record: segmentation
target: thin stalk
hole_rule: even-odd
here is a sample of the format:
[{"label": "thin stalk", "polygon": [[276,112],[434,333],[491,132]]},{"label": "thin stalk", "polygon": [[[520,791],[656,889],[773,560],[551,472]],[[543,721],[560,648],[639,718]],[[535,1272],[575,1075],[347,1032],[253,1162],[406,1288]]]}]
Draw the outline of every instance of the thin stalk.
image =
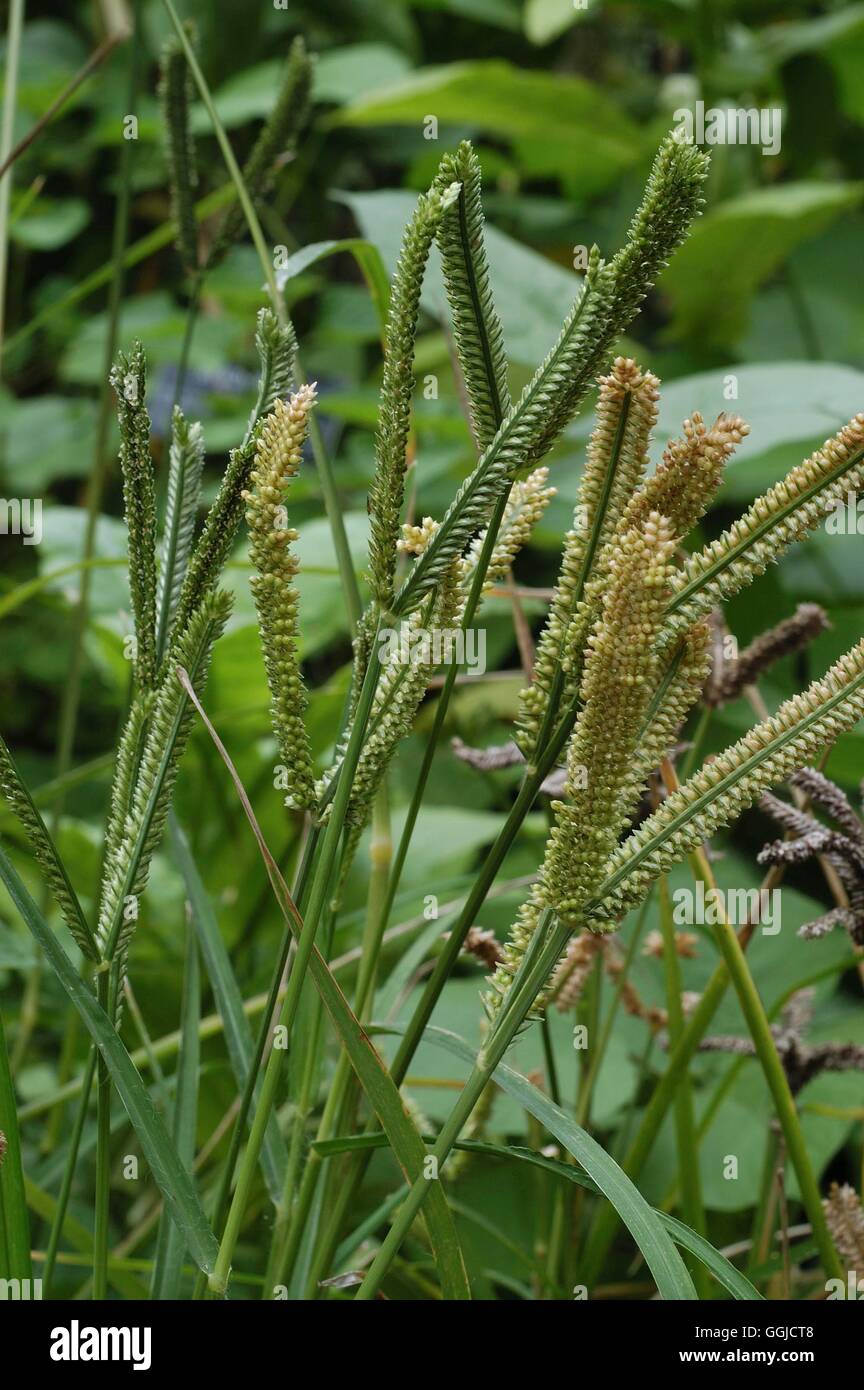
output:
[{"label": "thin stalk", "polygon": [[[679,1178],[682,1196],[682,1217],[701,1236],[707,1234],[699,1168],[699,1147],[695,1129],[692,1094],[688,1076],[684,1075],[676,1093],[674,1110]],[[673,1047],[683,1034],[684,1018],[681,1001],[682,985],[669,890],[668,879],[664,874],[659,881],[659,913],[663,943],[669,1039]],[[699,1299],[710,1299],[710,1284],[707,1271],[701,1261],[691,1259],[689,1263]]]},{"label": "thin stalk", "polygon": [[53,1275],[66,1218],[81,1140],[90,1102],[90,1097],[98,1055],[95,1048],[91,1047],[88,1057],[78,1106],[69,1142],[69,1149],[48,1242],[42,1276],[45,1296],[50,1298]]},{"label": "thin stalk", "polygon": [[[111,1083],[108,1069],[100,1054],[97,1064],[97,1138],[94,1206],[93,1285],[92,1297],[96,1301],[103,1301],[107,1293],[107,1268],[109,1237],[110,1159],[111,1121],[110,1117]],[[104,971],[98,976],[98,998],[103,1009],[109,1009],[110,982],[108,972]]]},{"label": "thin stalk", "polygon": [[[426,746],[392,867],[384,913],[388,920],[398,890],[434,758],[446,718],[459,667],[455,662],[450,665],[436,706],[434,720]],[[462,630],[467,630],[473,620],[482,597],[483,586],[497,536],[507,503],[508,494],[497,499],[472,582],[461,626]]]},{"label": "thin stalk", "polygon": [[584,1085],[580,1086],[576,1122],[581,1128],[585,1128],[593,1093],[611,1035],[626,982],[640,941],[650,902],[650,893],[640,909],[627,950],[622,968],[616,982],[616,987],[601,1030],[597,1046],[593,1049],[591,1062]]},{"label": "thin stalk", "polygon": [[[715,928],[718,945],[737,993],[740,1005],[772,1096],[789,1155],[797,1175],[802,1201],[808,1216],[826,1275],[842,1279],[843,1275],[839,1259],[826,1223],[820,1195],[787,1077],[780,1060],[765,1010],[749,969],[737,934],[724,919]],[[692,857],[695,872],[707,888],[713,885],[713,874],[703,850],[697,850]]]},{"label": "thin stalk", "polygon": [[17,1116],[17,1101],[6,1046],[2,1016],[0,1016],[0,1111],[6,1143],[6,1149],[0,1171],[0,1246],[0,1278],[28,1280],[31,1276],[31,1262],[29,1220],[22,1161],[21,1139]]},{"label": "thin stalk", "polygon": [[265,276],[274,311],[283,325],[287,322],[285,306],[278,288],[272,256],[266,245],[256,211],[226,133],[215,106],[209,87],[198,62],[193,46],[171,0],[162,0],[175,31],[202,101],[209,115],[215,136],[234,186]]},{"label": "thin stalk", "polygon": [[[670,1052],[667,1066],[656,1086],[645,1110],[638,1130],[620,1163],[625,1173],[634,1180],[638,1176],[653,1146],[680,1083],[725,994],[730,978],[726,962],[721,960],[711,977],[677,1044]],[[582,1281],[590,1288],[595,1284],[618,1223],[617,1213],[606,1204],[599,1208],[586,1245],[581,1271]],[[753,928],[749,926],[742,929],[748,941]]]},{"label": "thin stalk", "polygon": [[[412,1059],[468,932],[485,900],[533,802],[545,778],[563,751],[576,716],[575,700],[566,711],[536,768],[527,771],[504,825],[485,858],[480,872],[443,947],[398,1047],[390,1069],[392,1078],[397,1086],[402,1084]],[[368,1161],[368,1153],[359,1152],[353,1156],[352,1163],[330,1216],[327,1238],[322,1248],[316,1272],[336,1247],[342,1218],[356,1191]],[[304,1177],[298,1201],[298,1212],[305,1217],[314,1194],[314,1180],[309,1188]],[[394,864],[394,875],[399,865],[401,852],[406,842],[404,832]]]},{"label": "thin stalk", "polygon": [[11,200],[12,174],[8,162],[12,147],[17,99],[17,89],[24,15],[24,0],[10,0],[6,40],[6,57],[2,122],[0,129],[0,162],[5,167],[0,179],[0,354],[2,350],[5,322],[5,305],[7,280],[9,217]]}]

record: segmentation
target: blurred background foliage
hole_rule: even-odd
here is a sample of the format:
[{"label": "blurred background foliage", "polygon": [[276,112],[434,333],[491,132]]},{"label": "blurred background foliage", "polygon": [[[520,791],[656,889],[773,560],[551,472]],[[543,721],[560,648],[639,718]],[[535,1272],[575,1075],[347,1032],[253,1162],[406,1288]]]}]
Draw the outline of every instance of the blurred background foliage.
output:
[{"label": "blurred background foliage", "polygon": [[[246,154],[272,105],[292,37],[301,32],[317,56],[313,111],[296,154],[284,160],[261,214],[265,236],[279,251],[307,374],[320,383],[322,421],[357,570],[362,576],[380,358],[380,314],[361,269],[392,268],[405,220],[445,149],[470,136],[482,159],[493,284],[517,390],[551,345],[578,283],[573,250],[596,241],[605,255],[619,245],[658,141],[681,105],[781,107],[782,149],[772,158],[751,147],[715,147],[705,212],[623,346],[665,383],[657,452],[694,408],[712,418],[732,400],[753,428],[703,529],[712,536],[749,500],[864,405],[864,86],[864,7],[799,0],[591,0],[583,10],[566,0],[294,0],[284,9],[266,0],[185,0],[180,12],[197,24],[200,60],[237,155]],[[130,630],[116,439],[100,430],[115,208],[127,158],[130,220],[119,344],[140,335],[148,354],[155,452],[164,484],[167,422],[184,337],[188,289],[173,247],[155,69],[168,26],[161,0],[144,0],[134,52],[136,94],[130,107],[130,45],[119,45],[14,164],[0,400],[0,494],[43,499],[43,543],[0,540],[0,725],[45,813],[63,808],[60,842],[85,905],[93,900],[113,748],[129,690],[123,640]],[[206,737],[193,737],[177,800],[247,995],[265,986],[278,926],[242,814]],[[248,417],[254,381],[254,317],[263,300],[261,267],[247,238],[205,282],[182,405],[206,425],[208,498]],[[741,645],[806,599],[825,604],[833,624],[806,655],[781,663],[761,685],[770,708],[864,632],[864,574],[859,537],[818,534],[729,609]],[[206,703],[239,765],[274,851],[290,866],[298,836],[272,786],[274,751],[243,550],[228,571],[238,599],[229,631],[217,651]],[[427,893],[454,899],[500,823],[516,773],[481,778],[441,748],[393,920],[418,919]],[[348,624],[319,484],[311,459],[292,493],[292,521],[300,529],[301,607],[314,751],[323,759],[333,739],[350,656]],[[440,515],[474,453],[451,368],[440,272],[434,263],[426,282],[418,358],[414,513]],[[26,5],[15,139],[24,138],[105,36],[99,3],[34,3]],[[706,1202],[715,1211],[742,1210],[757,1197],[767,1101],[758,1069],[744,1067],[702,1147]],[[182,889],[167,852],[155,863],[131,970],[154,1037],[177,1026],[182,956]],[[521,678],[511,598],[500,596],[486,608],[489,677],[459,686],[448,731],[476,744],[506,739]],[[784,890],[783,943],[756,941],[752,966],[768,1001],[844,953],[839,934],[817,945],[796,940],[796,925],[816,914],[825,890],[815,870]],[[552,459],[558,495],[517,572],[525,614],[537,625],[573,505],[591,413],[575,421]],[[70,774],[57,786],[61,708],[73,658],[88,480],[104,468]],[[643,1024],[621,1018],[597,1090],[596,1125],[615,1130],[640,1102],[645,1041]],[[53,981],[42,978],[37,1031],[17,1083],[34,1110],[58,1081],[58,1035],[68,1017]],[[14,1013],[33,986],[32,953],[4,899],[0,927],[0,986]],[[819,1036],[864,1038],[864,1015],[855,986],[820,983]],[[431,1116],[444,1111],[462,1072],[452,1057],[420,1053],[416,1100]],[[746,817],[718,871],[722,883],[758,884],[752,854],[769,829],[758,812]],[[479,973],[471,961],[447,989],[439,1023],[476,1038]],[[195,106],[201,196],[217,207],[232,195],[206,112]],[[843,1170],[858,1143],[851,1119],[806,1119],[818,1161]],[[219,1041],[209,1046],[199,1125],[208,1134],[231,1098],[231,1081]],[[429,704],[396,763],[391,786],[396,833],[429,717]],[[335,952],[357,944],[367,862],[361,853],[349,882]],[[536,810],[506,863],[507,881],[536,871],[546,814]],[[804,1106],[860,1104],[860,1081],[849,1075],[820,1078],[803,1095]],[[864,776],[864,734],[843,738],[828,769],[847,788]],[[468,1222],[477,1262],[518,1281],[512,1253]],[[753,720],[743,700],[716,715],[706,747],[718,746]],[[714,962],[707,935],[683,966],[686,988],[699,989]],[[661,963],[638,958],[635,979],[647,997],[663,1002]],[[518,892],[489,901],[481,923],[505,935]],[[719,1159],[733,1136],[746,1158],[738,1184],[721,1181]],[[648,1196],[664,1195],[671,1133],[653,1156]],[[700,1103],[730,1059],[699,1058]],[[518,1067],[538,1065],[539,1044],[531,1033],[516,1047]],[[526,1119],[502,1098],[495,1124],[519,1132]],[[555,1037],[572,1068],[568,1021],[554,1019]],[[512,1235],[528,1220],[513,1177]],[[736,1004],[728,1001],[719,1031],[742,1031]],[[484,1207],[481,1177],[466,1179],[469,1202]],[[137,139],[123,141],[126,116],[137,117]],[[21,848],[6,815],[0,828]]]}]

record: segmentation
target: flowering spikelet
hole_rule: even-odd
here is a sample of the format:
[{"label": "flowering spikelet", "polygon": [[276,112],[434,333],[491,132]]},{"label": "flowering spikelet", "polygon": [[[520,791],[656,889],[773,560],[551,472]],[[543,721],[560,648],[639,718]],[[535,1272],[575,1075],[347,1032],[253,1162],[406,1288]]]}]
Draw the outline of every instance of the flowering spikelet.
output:
[{"label": "flowering spikelet", "polygon": [[[242,170],[242,178],[251,198],[256,201],[266,194],[275,162],[282,153],[293,145],[308,109],[313,75],[312,61],[301,38],[297,36],[291,47],[278,96]],[[247,226],[244,210],[239,203],[231,207],[225,216],[207,260],[207,268],[212,269],[223,260],[228,251],[243,234]]]},{"label": "flowering spikelet", "polygon": [[802,768],[789,780],[842,827],[840,831],[828,828],[809,813],[768,793],[762,797],[760,805],[790,836],[765,846],[758,856],[759,863],[801,864],[818,855],[825,857],[835,870],[846,892],[849,902],[800,927],[798,934],[807,939],[817,939],[840,925],[846,929],[854,945],[860,947],[864,942],[864,827],[841,789],[815,768]]},{"label": "flowering spikelet", "polygon": [[[483,593],[505,577],[520,550],[528,543],[535,526],[556,494],[556,488],[548,486],[549,469],[544,465],[532,471],[526,478],[514,483],[510,491],[489,561]],[[486,539],[485,529],[474,540],[460,567],[461,583],[467,594]]]},{"label": "flowering spikelet", "polygon": [[477,926],[473,926],[469,929],[462,946],[463,952],[473,955],[485,965],[488,969],[492,969],[499,961],[501,957],[501,947],[494,932],[488,929],[485,930]]},{"label": "flowering spikelet", "polygon": [[[532,888],[528,898],[518,909],[516,919],[511,928],[495,970],[488,980],[489,988],[481,999],[488,1018],[494,1020],[511,987],[513,980],[538,927],[539,919],[545,905],[539,878]],[[533,1008],[529,1017],[540,1018],[545,1001],[541,999]]]},{"label": "flowering spikelet", "polygon": [[654,160],[642,201],[630,224],[626,244],[616,255],[611,264],[615,289],[614,312],[629,323],[650,288],[677,248],[684,240],[694,217],[699,215],[703,204],[702,189],[708,172],[709,162],[707,155],[685,139],[679,129],[668,133]]},{"label": "flowering spikelet", "polygon": [[543,907],[551,907],[563,919],[578,925],[581,905],[616,843],[638,796],[638,780],[634,773],[634,751],[657,671],[657,660],[653,647],[668,596],[668,576],[676,542],[666,518],[652,513],[642,531],[633,530],[623,536],[610,561],[609,581],[601,614],[590,637],[581,688],[583,703],[570,745],[565,790],[569,803],[552,802],[555,819],[547,844],[543,866],[528,901],[521,908],[485,1002],[488,1013],[494,1014],[507,992],[537,926]]},{"label": "flowering spikelet", "polygon": [[801,767],[791,778],[792,784],[809,796],[811,800],[833,819],[840,827],[845,835],[864,851],[864,826],[843,791],[819,770],[813,767]]},{"label": "flowering spikelet", "polygon": [[444,154],[435,181],[441,191],[456,183],[460,189],[459,197],[448,207],[438,227],[437,238],[453,326],[453,334],[468,400],[474,437],[479,451],[485,450],[510,407],[507,364],[501,325],[493,304],[485,246],[479,161],[469,142],[464,140],[453,154]]},{"label": "flowering spikelet", "polygon": [[199,500],[205,451],[202,426],[198,423],[188,422],[178,405],[173,410],[166,509],[157,596],[157,656],[161,659],[170,634],[192,545]]},{"label": "flowering spikelet", "polygon": [[216,497],[210,507],[189,561],[175,609],[171,639],[161,665],[160,677],[171,664],[174,647],[187,626],[193,613],[214,589],[232,548],[243,517],[245,507],[243,495],[254,463],[257,435],[274,405],[289,389],[296,343],[292,327],[282,327],[271,310],[263,310],[258,315],[256,341],[260,362],[258,397],[241,447],[232,450]]},{"label": "flowering spikelet", "polygon": [[371,523],[369,552],[372,585],[376,598],[385,608],[390,604],[395,573],[397,544],[403,500],[414,376],[414,344],[424,271],[439,222],[460,191],[457,183],[442,190],[434,189],[422,196],[405,232],[391,290],[386,333],[386,346],[376,443],[376,469],[368,500]]},{"label": "flowering spikelet", "polygon": [[[155,693],[140,754],[137,775],[120,836],[105,859],[97,932],[100,949],[106,959],[120,962],[122,974],[128,945],[138,916],[137,901],[146,886],[151,860],[162,834],[179,765],[192,724],[194,710],[178,678],[175,667],[168,669]],[[176,646],[177,661],[187,671],[196,694],[203,692],[213,646],[226,622],[231,605],[231,595],[221,591],[207,597],[192,619]]]},{"label": "flowering spikelet", "polygon": [[[353,782],[348,814],[348,822],[364,821],[398,743],[410,733],[415,717],[435,670],[442,660],[454,660],[454,644],[464,608],[464,594],[460,586],[458,566],[454,566],[449,581],[442,586],[433,604],[413,612],[393,630],[383,635],[381,654],[382,668],[373,702],[369,725]],[[332,769],[316,788],[319,802],[332,776]],[[340,762],[347,739],[347,730],[335,766]]]},{"label": "flowering spikelet", "polygon": [[864,1210],[854,1189],[849,1184],[839,1185],[835,1182],[831,1184],[828,1197],[822,1202],[829,1231],[848,1269],[857,1271],[864,1267]]},{"label": "flowering spikelet", "polygon": [[795,542],[808,535],[848,492],[864,486],[864,414],[857,415],[808,459],[791,470],[784,479],[762,496],[720,537],[689,558],[675,581],[667,628],[670,635],[677,634],[724,599],[738,592],[763,572]]},{"label": "flowering spikelet", "polygon": [[[484,539],[482,534],[467,556],[452,563],[448,578],[433,599],[381,635],[382,667],[369,727],[353,785],[349,819],[363,818],[399,741],[409,733],[430,680],[439,664],[457,659],[459,637],[475,567]],[[527,541],[534,525],[555,493],[546,484],[548,469],[540,468],[512,488],[488,567],[487,586],[498,581],[507,572],[520,547]],[[401,548],[421,554],[436,530],[438,524],[427,516],[420,526],[403,525]],[[361,620],[354,646],[365,673],[372,633],[369,620]],[[325,801],[333,769],[316,786],[319,803]],[[355,669],[351,701],[352,713],[359,690],[358,673]],[[336,759],[340,760],[347,740],[347,730]]]},{"label": "flowering spikelet", "polygon": [[250,558],[257,572],[251,579],[271,700],[271,721],[287,776],[286,805],[303,808],[311,803],[314,791],[311,754],[304,718],[307,699],[297,652],[298,620],[298,595],[293,582],[299,564],[289,545],[297,539],[297,532],[286,525],[284,498],[288,480],[298,472],[310,414],[316,398],[315,385],[303,385],[288,403],[278,400],[260,431],[249,489],[243,492],[250,538]]},{"label": "flowering spikelet", "polygon": [[99,954],[92,931],[85,917],[62,860],[58,854],[50,835],[4,740],[0,736],[0,791],[22,825],[35,858],[43,872],[48,886],[77,945],[89,960],[98,960]]},{"label": "flowering spikelet", "polygon": [[590,439],[574,517],[574,528],[566,535],[560,574],[537,651],[533,684],[521,693],[518,741],[527,758],[533,756],[535,742],[548,707],[550,691],[557,672],[569,677],[563,696],[578,685],[580,659],[585,638],[594,614],[583,603],[586,584],[600,554],[608,562],[607,546],[626,503],[645,472],[650,434],[656,422],[659,381],[649,372],[643,373],[634,361],[619,356],[608,375],[600,379],[596,426]]},{"label": "flowering spikelet", "polygon": [[801,650],[830,626],[826,611],[814,603],[799,604],[795,614],[760,635],[732,662],[722,663],[720,671],[713,671],[705,693],[706,702],[714,706],[721,705],[737,698],[747,686],[754,683],[781,658]]},{"label": "flowering spikelet", "polygon": [[612,558],[603,611],[589,639],[581,691],[584,703],[576,723],[568,757],[567,803],[553,803],[556,819],[547,847],[542,876],[546,900],[563,919],[576,923],[581,905],[629,818],[641,781],[634,768],[634,752],[657,673],[657,661],[653,647],[668,594],[669,576],[675,541],[667,519],[652,512],[641,531],[632,530],[623,536]]},{"label": "flowering spikelet", "polygon": [[172,37],[166,44],[161,55],[159,93],[165,137],[173,217],[177,231],[177,246],[185,271],[192,275],[198,268],[197,229],[194,204],[198,181],[194,142],[191,131],[190,110],[192,99],[192,80],[185,53],[176,38]]},{"label": "flowering spikelet", "polygon": [[823,744],[830,743],[855,724],[864,712],[864,641],[845,655],[819,680],[784,703],[777,713],[753,728],[743,738],[719,754],[664,801],[609,858],[603,881],[585,905],[586,912],[598,921],[616,919],[641,900],[650,883],[756,801],[765,790],[808,761]]},{"label": "flowering spikelet", "polygon": [[604,368],[616,337],[625,329],[662,268],[683,239],[702,204],[701,190],[708,168],[707,156],[671,135],[664,141],[654,163],[642,202],[631,223],[626,243],[609,266],[602,262],[596,247],[592,247],[582,293],[567,316],[557,342],[489,443],[472,474],[464,481],[430,546],[411,571],[396,600],[394,609],[400,613],[412,609],[439,583],[449,563],[460,554],[491,513],[496,500],[520,472],[538,464],[571,419],[598,373]]},{"label": "flowering spikelet", "polygon": [[132,702],[116,755],[110,799],[110,806],[104,842],[103,859],[106,864],[113,858],[125,833],[126,818],[134,791],[139,760],[154,699],[154,692],[139,692]]},{"label": "flowering spikelet", "polygon": [[701,622],[694,625],[685,638],[679,657],[669,671],[668,685],[663,691],[658,708],[640,740],[636,755],[638,776],[644,778],[657,767],[674,746],[679,729],[693,706],[698,700],[710,667],[710,630],[707,623]]},{"label": "flowering spikelet", "polygon": [[420,525],[405,523],[402,527],[402,534],[397,544],[398,552],[416,556],[423,553],[438,527],[438,522],[429,516],[425,516]]},{"label": "flowering spikelet", "polygon": [[704,514],[721,481],[725,463],[736,447],[749,432],[749,426],[738,416],[721,414],[709,431],[698,411],[683,423],[683,436],[667,444],[657,470],[639,489],[628,504],[622,522],[622,528],[640,524],[650,511],[658,511],[668,517],[677,535],[686,536]]},{"label": "flowering spikelet", "polygon": [[135,626],[136,651],[135,672],[139,686],[144,690],[153,688],[156,676],[156,509],[154,471],[150,450],[150,423],[145,402],[146,366],[142,345],[136,341],[129,355],[119,354],[110,379],[116,393],[120,436],[120,461],[123,474],[125,513],[128,536],[130,593]]}]

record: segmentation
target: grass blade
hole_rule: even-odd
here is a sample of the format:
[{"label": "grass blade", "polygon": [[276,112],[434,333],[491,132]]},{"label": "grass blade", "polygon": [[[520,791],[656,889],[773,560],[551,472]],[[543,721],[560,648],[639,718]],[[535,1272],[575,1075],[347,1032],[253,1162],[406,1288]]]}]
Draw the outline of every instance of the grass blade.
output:
[{"label": "grass blade", "polygon": [[20,1131],[18,1125],[16,1100],[6,1047],[2,1016],[0,1016],[0,1129],[5,1141],[5,1153],[0,1152],[0,1266],[0,1275],[8,1279],[29,1280],[31,1276],[30,1242],[29,1223],[22,1163]]},{"label": "grass blade", "polygon": [[[210,902],[194,861],[184,832],[172,815],[169,824],[174,857],[182,874],[200,949],[223,1024],[226,1046],[239,1090],[245,1086],[254,1051],[253,1037],[239,988]],[[268,1125],[262,1148],[261,1165],[268,1191],[273,1201],[278,1202],[281,1196],[287,1162],[286,1147],[274,1115]],[[260,1088],[260,1083],[252,1095],[256,1104]]]},{"label": "grass blade", "polygon": [[[173,1134],[179,1158],[191,1172],[195,1156],[197,1125],[200,1054],[199,1028],[200,1018],[200,974],[195,929],[190,919],[187,925],[187,934],[182,1007],[181,1048],[178,1060],[177,1086],[174,1107]],[[167,1208],[163,1208],[158,1236],[151,1294],[152,1299],[175,1300],[179,1294],[185,1246],[181,1232],[169,1214]]]},{"label": "grass blade", "polygon": [[19,913],[45,954],[61,985],[78,1011],[102,1057],[137,1135],[153,1177],[185,1238],[191,1256],[202,1270],[209,1273],[215,1260],[217,1246],[191,1179],[128,1053],[109,1018],[79,974],[40,913],[5,852],[0,847],[0,874]]},{"label": "grass blade", "polygon": [[[500,1062],[494,1073],[494,1080],[554,1135],[569,1151],[613,1206],[637,1243],[654,1277],[662,1298],[676,1300],[694,1298],[693,1286],[685,1267],[659,1217],[619,1166],[601,1146],[527,1079]],[[427,1027],[424,1037],[471,1064],[476,1062],[475,1052],[468,1043],[451,1032],[434,1027]],[[398,1027],[385,1031],[401,1032]]]}]

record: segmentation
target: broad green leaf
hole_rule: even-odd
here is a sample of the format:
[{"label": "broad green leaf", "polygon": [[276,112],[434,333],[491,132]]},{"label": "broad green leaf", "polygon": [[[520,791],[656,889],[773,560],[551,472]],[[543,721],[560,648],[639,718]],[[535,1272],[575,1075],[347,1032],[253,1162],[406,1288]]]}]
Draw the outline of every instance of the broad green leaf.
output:
[{"label": "broad green leaf", "polygon": [[74,240],[89,223],[91,216],[90,208],[84,200],[75,198],[57,200],[42,198],[34,205],[33,209],[16,219],[10,228],[10,238],[19,245],[38,251],[54,251]]},{"label": "broad green leaf", "polygon": [[864,98],[860,80],[861,66],[864,61],[864,4],[855,4],[843,7],[828,15],[774,24],[761,31],[759,40],[765,59],[771,64],[781,64],[800,54],[822,54],[834,67],[838,82],[840,101],[847,114],[859,122],[864,122]]},{"label": "broad green leaf", "polygon": [[858,205],[862,196],[862,185],[827,181],[778,184],[733,197],[695,223],[688,239],[677,252],[662,279],[662,286],[672,299],[674,315],[670,331],[675,338],[691,338],[704,348],[722,349],[734,345],[746,326],[749,302],[756,290],[786,259],[793,247],[818,233],[844,212]]},{"label": "broad green leaf", "polygon": [[277,269],[277,283],[281,290],[291,278],[300,274],[309,267],[335,254],[346,252],[352,255],[363,275],[372,298],[382,329],[385,323],[389,299],[389,280],[378,248],[362,238],[349,238],[309,244],[293,254],[286,263]]},{"label": "broad green leaf", "polygon": [[[378,43],[358,43],[330,49],[316,57],[313,96],[316,101],[341,103],[361,97],[402,78],[409,69],[408,60],[397,49]],[[214,95],[215,106],[225,129],[234,129],[252,121],[265,120],[271,114],[284,74],[284,60],[275,60],[247,67],[224,83]],[[211,120],[202,104],[193,107],[191,122],[193,131],[198,134],[211,134]]]},{"label": "broad green leaf", "polygon": [[[420,130],[431,113],[441,125],[467,126],[530,147],[533,153],[545,151],[544,165],[551,171],[562,166],[567,148],[586,192],[597,193],[638,160],[644,149],[643,133],[599,87],[581,77],[521,69],[496,59],[424,68],[382,91],[350,103],[332,118],[338,123],[359,126],[408,125]],[[578,161],[571,154],[578,150]]]},{"label": "broad green leaf", "polygon": [[16,907],[44,953],[59,982],[78,1012],[102,1057],[137,1135],[153,1177],[185,1238],[191,1256],[204,1272],[212,1272],[218,1247],[200,1203],[195,1187],[122,1041],[87,983],[83,980],[41,915],[4,850],[0,847],[0,874]]},{"label": "broad green leaf", "polygon": [[5,485],[24,497],[40,495],[57,479],[86,477],[92,467],[97,407],[92,401],[79,397],[43,395],[10,402],[2,408],[2,416],[7,432],[3,473]]},{"label": "broad green leaf", "polygon": [[523,16],[525,33],[531,42],[539,46],[547,44],[562,34],[573,25],[588,17],[591,12],[597,13],[598,4],[596,0],[590,6],[583,0],[580,5],[577,0],[526,0]]}]

